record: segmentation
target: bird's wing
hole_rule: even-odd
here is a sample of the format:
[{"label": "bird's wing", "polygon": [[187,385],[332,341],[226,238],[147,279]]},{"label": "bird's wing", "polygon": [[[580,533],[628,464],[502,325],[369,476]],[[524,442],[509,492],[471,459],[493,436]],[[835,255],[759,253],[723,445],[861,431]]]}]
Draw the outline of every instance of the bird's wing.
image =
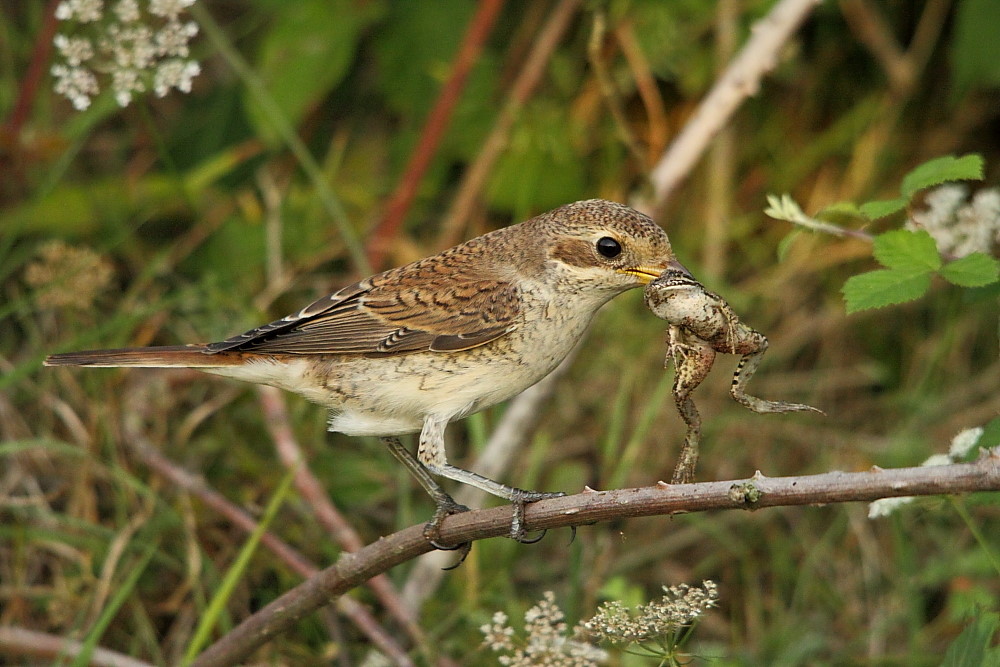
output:
[{"label": "bird's wing", "polygon": [[396,270],[367,279],[314,302],[297,313],[218,343],[207,345],[207,354],[233,350],[281,354],[362,354],[370,356],[387,356],[422,351],[457,351],[479,346],[506,335],[516,327],[519,311],[519,294],[516,286],[507,281],[450,276],[449,280],[413,280],[413,273]]}]

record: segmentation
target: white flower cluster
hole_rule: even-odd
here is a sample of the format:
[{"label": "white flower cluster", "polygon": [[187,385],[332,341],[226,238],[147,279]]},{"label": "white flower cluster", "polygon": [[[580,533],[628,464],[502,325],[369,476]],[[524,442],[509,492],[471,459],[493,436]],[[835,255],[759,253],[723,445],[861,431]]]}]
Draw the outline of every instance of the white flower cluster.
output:
[{"label": "white flower cluster", "polygon": [[[979,443],[986,430],[982,427],[963,429],[953,437],[948,454],[934,454],[923,462],[921,466],[925,467],[947,465],[961,461],[966,458],[975,447],[994,446],[999,443]],[[874,519],[889,516],[901,507],[914,502],[917,498],[913,496],[899,496],[878,499],[869,504],[868,519]]]},{"label": "white flower cluster", "polygon": [[541,600],[524,614],[526,638],[523,642],[516,641],[514,629],[507,624],[508,618],[504,612],[495,612],[491,623],[480,627],[484,635],[484,645],[496,652],[509,653],[498,657],[499,664],[509,667],[592,667],[607,661],[608,656],[605,651],[587,642],[575,638],[582,632],[582,626],[575,627],[571,636],[568,632],[568,626],[564,621],[565,615],[556,603],[554,593],[546,591]]},{"label": "white flower cluster", "polygon": [[957,257],[964,257],[974,252],[991,253],[996,244],[1000,244],[1000,189],[990,188],[980,190],[968,201],[969,191],[965,185],[947,184],[931,190],[925,198],[926,209],[913,212],[905,227],[911,230],[926,230],[934,238],[940,252]]},{"label": "white flower cluster", "polygon": [[491,623],[481,626],[485,646],[497,653],[507,653],[498,657],[499,664],[510,667],[529,667],[539,665],[558,667],[589,667],[607,662],[610,658],[607,652],[593,644],[591,639],[618,645],[657,642],[661,648],[659,652],[647,646],[655,655],[668,656],[677,648],[678,632],[715,606],[718,599],[717,584],[705,580],[699,588],[684,584],[663,588],[665,595],[660,599],[632,610],[615,600],[600,606],[592,619],[579,623],[569,631],[562,611],[555,602],[554,594],[550,591],[544,592],[543,599],[524,614],[526,639],[519,641],[504,612],[495,612]]},{"label": "white flower cluster", "polygon": [[719,590],[714,582],[708,580],[703,582],[701,587],[693,587],[686,584],[663,588],[665,595],[659,599],[631,610],[618,601],[610,601],[600,606],[592,619],[583,624],[589,635],[601,641],[606,641],[616,644],[656,641],[670,641],[677,631],[690,624],[717,604]]},{"label": "white flower cluster", "polygon": [[190,59],[189,42],[199,32],[195,22],[183,22],[180,15],[197,0],[147,0],[143,11],[138,0],[119,0],[113,4],[113,16],[105,14],[104,0],[63,0],[56,7],[56,17],[65,23],[87,25],[95,37],[56,35],[54,45],[64,61],[53,65],[51,72],[56,79],[55,91],[68,98],[78,110],[85,110],[100,91],[99,74],[109,74],[116,101],[121,106],[127,106],[136,94],[144,93],[150,88],[161,98],[174,88],[186,93],[190,92],[193,78],[200,73],[199,63]]}]

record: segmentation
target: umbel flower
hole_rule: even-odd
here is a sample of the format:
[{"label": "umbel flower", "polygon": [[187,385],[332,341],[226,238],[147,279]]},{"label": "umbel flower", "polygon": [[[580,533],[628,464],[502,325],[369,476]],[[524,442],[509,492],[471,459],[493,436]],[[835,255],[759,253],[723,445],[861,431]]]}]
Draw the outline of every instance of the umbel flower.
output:
[{"label": "umbel flower", "polygon": [[190,58],[189,42],[199,32],[196,23],[182,21],[182,13],[197,0],[120,0],[110,3],[111,11],[106,11],[105,0],[64,0],[56,7],[56,15],[66,31],[55,35],[54,44],[62,61],[53,65],[51,72],[55,79],[55,91],[68,98],[78,110],[85,110],[100,92],[103,78],[110,79],[110,86],[119,105],[127,106],[135,95],[151,90],[161,98],[172,89],[190,93],[193,78],[201,72],[198,62]]}]

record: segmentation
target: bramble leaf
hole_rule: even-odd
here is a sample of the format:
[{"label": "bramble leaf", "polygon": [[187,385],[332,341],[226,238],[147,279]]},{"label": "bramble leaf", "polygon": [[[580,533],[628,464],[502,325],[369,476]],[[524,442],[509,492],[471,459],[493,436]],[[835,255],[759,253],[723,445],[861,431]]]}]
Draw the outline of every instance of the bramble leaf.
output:
[{"label": "bramble leaf", "polygon": [[930,284],[930,271],[918,272],[890,269],[883,269],[869,272],[853,276],[846,281],[841,291],[845,297],[847,312],[849,314],[862,310],[878,308],[914,300],[922,296],[927,290]]},{"label": "bramble leaf", "polygon": [[996,282],[1000,277],[1000,261],[981,252],[977,252],[945,264],[939,271],[940,275],[951,283],[964,287],[980,287]]},{"label": "bramble leaf", "polygon": [[878,200],[861,204],[859,207],[861,214],[871,220],[875,220],[886,217],[903,209],[908,203],[908,199],[900,197],[892,200]]},{"label": "bramble leaf", "polygon": [[930,160],[918,166],[909,172],[903,179],[901,189],[904,198],[908,199],[914,194],[920,190],[946,182],[966,180],[982,180],[984,176],[984,161],[981,155],[975,154],[969,154],[960,157],[944,156]]},{"label": "bramble leaf", "polygon": [[941,259],[934,240],[927,231],[893,230],[877,236],[873,239],[873,253],[876,259],[886,267],[912,273],[920,271],[935,271],[941,268]]}]

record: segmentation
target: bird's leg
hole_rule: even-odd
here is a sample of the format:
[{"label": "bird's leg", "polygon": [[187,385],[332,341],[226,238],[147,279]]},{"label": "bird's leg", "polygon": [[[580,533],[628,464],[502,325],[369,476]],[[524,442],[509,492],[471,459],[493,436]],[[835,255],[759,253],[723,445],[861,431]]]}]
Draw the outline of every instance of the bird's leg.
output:
[{"label": "bird's leg", "polygon": [[565,496],[561,491],[555,493],[526,490],[508,486],[473,472],[449,464],[446,458],[444,438],[444,430],[448,420],[429,416],[425,420],[420,436],[417,459],[430,473],[438,475],[476,487],[491,494],[508,500],[512,503],[514,512],[509,536],[520,543],[533,543],[542,538],[528,539],[524,527],[524,505],[541,500]]},{"label": "bird's leg", "polygon": [[432,498],[437,506],[435,513],[430,522],[425,525],[424,535],[431,545],[440,550],[458,550],[462,551],[460,560],[454,567],[463,562],[471,549],[471,543],[467,542],[452,546],[444,546],[439,542],[440,534],[440,525],[444,518],[453,514],[469,511],[469,508],[456,502],[433,478],[413,454],[395,437],[382,437],[382,441],[399,461],[404,464],[411,473]]},{"label": "bird's leg", "polygon": [[715,350],[696,337],[687,335],[681,327],[673,326],[668,329],[668,349],[667,358],[673,360],[675,371],[672,393],[679,413],[687,427],[686,437],[671,480],[674,485],[692,482],[699,452],[701,418],[691,395],[692,391],[705,379],[712,367],[716,354]]}]

